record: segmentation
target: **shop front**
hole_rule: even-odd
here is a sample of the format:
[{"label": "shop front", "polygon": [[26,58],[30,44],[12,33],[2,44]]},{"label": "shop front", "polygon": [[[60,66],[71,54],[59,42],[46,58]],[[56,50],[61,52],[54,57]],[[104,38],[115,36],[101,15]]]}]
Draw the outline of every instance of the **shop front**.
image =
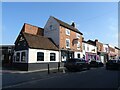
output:
[{"label": "shop front", "polygon": [[61,61],[66,61],[67,59],[74,58],[74,51],[68,50],[61,50]]},{"label": "shop front", "polygon": [[108,57],[108,53],[104,52],[99,52],[97,53],[99,57],[99,59],[100,61],[105,64],[109,59]]},{"label": "shop front", "polygon": [[118,56],[114,53],[109,53],[109,60],[116,59],[116,56]]},{"label": "shop front", "polygon": [[97,54],[96,53],[86,52],[86,61],[90,61],[89,62],[93,60],[97,60]]}]

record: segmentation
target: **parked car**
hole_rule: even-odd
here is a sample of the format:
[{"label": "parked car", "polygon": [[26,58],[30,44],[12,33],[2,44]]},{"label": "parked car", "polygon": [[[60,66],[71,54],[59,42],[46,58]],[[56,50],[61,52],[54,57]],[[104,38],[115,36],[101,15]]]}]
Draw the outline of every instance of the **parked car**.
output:
[{"label": "parked car", "polygon": [[90,67],[103,67],[105,65],[99,60],[92,60],[90,63]]},{"label": "parked car", "polygon": [[115,69],[120,70],[120,60],[109,60],[106,64],[106,69]]},{"label": "parked car", "polygon": [[66,60],[65,65],[64,63],[64,67],[65,67],[70,71],[79,71],[84,69],[88,69],[89,71],[90,68],[89,63],[87,63],[84,59],[80,58],[82,59],[75,58],[70,59]]}]

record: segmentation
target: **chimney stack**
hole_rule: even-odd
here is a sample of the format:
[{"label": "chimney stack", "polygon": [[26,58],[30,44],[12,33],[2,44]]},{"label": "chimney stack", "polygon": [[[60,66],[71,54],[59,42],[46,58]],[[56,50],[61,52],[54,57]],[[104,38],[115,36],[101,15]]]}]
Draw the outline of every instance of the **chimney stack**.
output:
[{"label": "chimney stack", "polygon": [[95,39],[95,42],[98,42],[98,39]]},{"label": "chimney stack", "polygon": [[82,37],[82,41],[84,41],[84,37]]},{"label": "chimney stack", "polygon": [[75,23],[73,21],[71,25],[71,26],[75,27]]}]

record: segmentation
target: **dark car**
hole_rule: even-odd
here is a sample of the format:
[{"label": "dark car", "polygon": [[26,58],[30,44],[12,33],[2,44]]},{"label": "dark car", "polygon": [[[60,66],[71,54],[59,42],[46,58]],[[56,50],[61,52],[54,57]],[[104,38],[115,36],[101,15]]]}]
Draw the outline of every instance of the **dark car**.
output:
[{"label": "dark car", "polygon": [[90,69],[89,63],[88,63],[83,59],[74,58],[66,60],[65,65],[64,63],[64,67],[65,67],[70,71],[79,71],[85,69]]},{"label": "dark car", "polygon": [[108,60],[108,62],[106,64],[106,69],[115,69],[120,70],[120,60]]},{"label": "dark car", "polygon": [[99,60],[94,60],[90,62],[90,67],[103,67],[105,65]]}]

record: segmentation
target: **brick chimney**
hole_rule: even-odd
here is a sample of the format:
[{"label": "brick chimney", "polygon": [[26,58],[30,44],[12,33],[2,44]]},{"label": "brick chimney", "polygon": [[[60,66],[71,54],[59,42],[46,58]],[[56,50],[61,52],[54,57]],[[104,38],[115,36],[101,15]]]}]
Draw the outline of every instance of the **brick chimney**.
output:
[{"label": "brick chimney", "polygon": [[30,34],[43,36],[44,32],[44,29],[36,26],[25,23],[23,27],[23,28],[22,32],[29,33]]}]

